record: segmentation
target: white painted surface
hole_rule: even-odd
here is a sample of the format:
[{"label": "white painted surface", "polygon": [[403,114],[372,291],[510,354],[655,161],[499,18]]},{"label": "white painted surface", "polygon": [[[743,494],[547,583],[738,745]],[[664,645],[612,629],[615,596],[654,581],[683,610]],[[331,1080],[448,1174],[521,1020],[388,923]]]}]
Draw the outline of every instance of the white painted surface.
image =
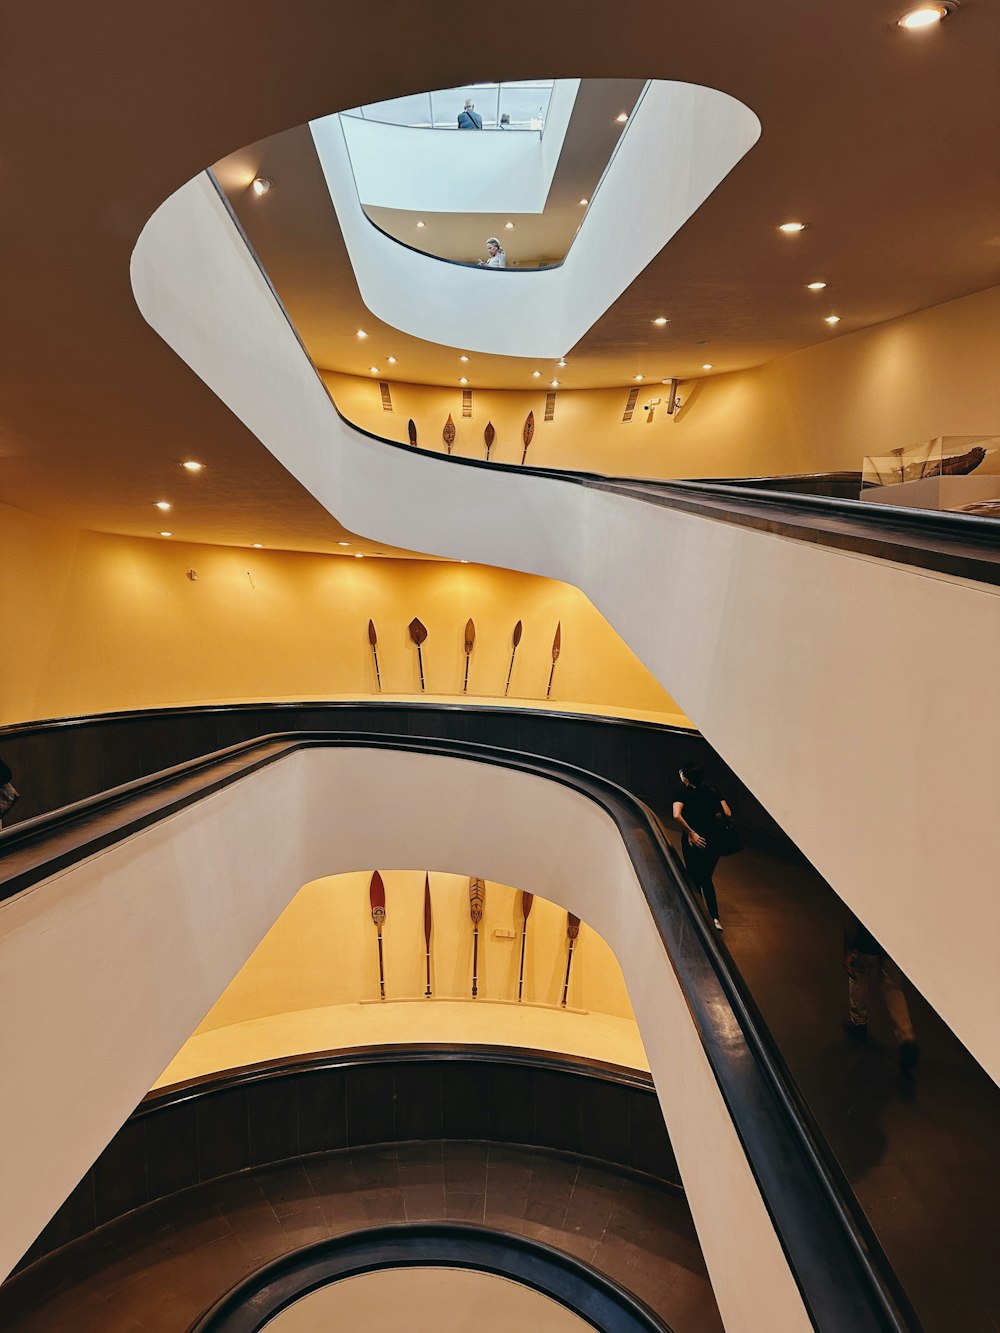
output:
[{"label": "white painted surface", "polygon": [[1000,903],[993,866],[995,758],[1000,740],[1000,693],[992,683],[1000,653],[999,590],[719,522],[562,482],[464,466],[372,442],[340,420],[208,181],[196,179],[167,201],[148,224],[133,255],[133,285],[144,316],[304,486],[352,530],[404,547],[549,575],[581,587],[845,901],[853,907],[994,1078],[1000,1076]]},{"label": "white painted surface", "polygon": [[322,876],[363,869],[421,867],[519,885],[574,911],[605,937],[622,967],[717,1298],[729,1329],[805,1333],[810,1324],[621,838],[608,815],[576,791],[536,776],[465,760],[405,752],[343,749],[299,751],[0,906],[0,1067],[19,1071],[0,1107],[0,1262],[7,1273],[131,1111],[302,883]]},{"label": "white painted surface", "polygon": [[544,132],[455,132],[396,125],[351,115],[333,115],[310,123],[321,158],[331,136],[344,135],[357,193],[362,204],[431,214],[440,213],[541,213],[544,209],[579,88],[580,79],[555,81]]},{"label": "white painted surface", "polygon": [[581,228],[562,266],[536,271],[487,270],[447,262],[408,249],[370,224],[361,206],[341,121],[334,117],[310,127],[364,303],[381,320],[414,336],[479,352],[547,359],[561,358],[605,312],[689,218],[759,138],[761,124],[749,109],[727,94],[690,84],[651,81],[587,210]]}]

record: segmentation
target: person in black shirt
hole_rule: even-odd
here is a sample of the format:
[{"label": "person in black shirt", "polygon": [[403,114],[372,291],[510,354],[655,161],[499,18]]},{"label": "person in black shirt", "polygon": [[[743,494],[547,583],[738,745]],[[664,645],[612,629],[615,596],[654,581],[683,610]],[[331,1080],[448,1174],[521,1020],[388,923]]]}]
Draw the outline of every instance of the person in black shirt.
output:
[{"label": "person in black shirt", "polygon": [[701,894],[716,929],[722,931],[713,877],[720,854],[712,846],[716,818],[720,813],[731,818],[730,808],[717,790],[704,782],[704,773],[701,765],[693,761],[684,764],[678,773],[684,786],[674,795],[673,816],[682,829],[682,846],[685,864],[692,881]]}]

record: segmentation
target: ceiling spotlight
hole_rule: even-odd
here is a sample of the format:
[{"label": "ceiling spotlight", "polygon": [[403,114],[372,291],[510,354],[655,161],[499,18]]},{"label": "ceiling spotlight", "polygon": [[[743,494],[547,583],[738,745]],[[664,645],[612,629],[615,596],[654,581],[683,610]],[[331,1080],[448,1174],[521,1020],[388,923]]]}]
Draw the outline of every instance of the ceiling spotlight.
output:
[{"label": "ceiling spotlight", "polygon": [[550,383],[550,387],[554,388],[558,388],[560,383],[557,379],[553,379]]},{"label": "ceiling spotlight", "polygon": [[541,373],[540,371],[536,370],[532,372],[532,377],[535,378],[539,378]]},{"label": "ceiling spotlight", "polygon": [[356,336],[360,339],[366,339],[368,336],[367,332],[362,329],[357,329]]},{"label": "ceiling spotlight", "polygon": [[365,558],[364,554],[362,553],[355,553],[355,554],[354,558],[361,559]]},{"label": "ceiling spotlight", "polygon": [[251,187],[256,196],[260,197],[267,193],[271,187],[272,183],[270,179],[258,176],[252,180]]},{"label": "ceiling spotlight", "polygon": [[349,547],[350,543],[346,541],[338,541],[338,545],[342,547]]},{"label": "ceiling spotlight", "polygon": [[166,538],[172,537],[173,535],[172,531],[168,531],[164,530],[159,532],[159,536]]},{"label": "ceiling spotlight", "polygon": [[460,362],[467,363],[469,360],[469,356],[462,354],[459,358]]},{"label": "ceiling spotlight", "polygon": [[466,559],[462,559],[461,558],[460,563],[464,564],[468,564],[470,562]]},{"label": "ceiling spotlight", "polygon": [[426,224],[423,220],[418,220],[416,223],[416,227],[420,229],[425,228]]},{"label": "ceiling spotlight", "polygon": [[169,511],[172,507],[172,503],[165,501],[155,502],[155,508],[164,512]]},{"label": "ceiling spotlight", "polygon": [[558,368],[564,368],[567,364],[566,359],[560,359],[557,363]]},{"label": "ceiling spotlight", "polygon": [[794,234],[805,230],[808,224],[796,221],[790,221],[778,225],[778,230],[787,234]]},{"label": "ceiling spotlight", "polygon": [[827,283],[822,281],[817,281],[806,284],[807,290],[814,291],[818,291],[823,290],[827,287]]},{"label": "ceiling spotlight", "polygon": [[622,124],[627,122],[629,117],[628,113],[623,111],[615,118],[617,123],[621,123]]},{"label": "ceiling spotlight", "polygon": [[921,6],[909,11],[897,20],[897,25],[907,30],[924,28],[933,26],[944,19],[951,12],[950,7],[944,4],[930,4]]},{"label": "ceiling spotlight", "polygon": [[582,198],[578,201],[580,206],[586,206],[590,203],[588,198]]},{"label": "ceiling spotlight", "polygon": [[644,380],[644,376],[641,374],[636,374],[633,378],[635,382],[640,382]]},{"label": "ceiling spotlight", "polygon": [[710,371],[714,368],[713,363],[703,363],[701,368],[706,371]]},{"label": "ceiling spotlight", "polygon": [[368,371],[372,374],[378,374],[381,372],[377,366],[370,366]]},{"label": "ceiling spotlight", "polygon": [[511,221],[507,221],[504,228],[509,230],[514,229],[515,224]]},{"label": "ceiling spotlight", "polygon": [[468,377],[459,377],[459,383],[463,385],[468,384]]},{"label": "ceiling spotlight", "polygon": [[204,464],[193,460],[189,460],[182,462],[181,466],[190,472],[198,472],[204,469]]},{"label": "ceiling spotlight", "polygon": [[252,545],[253,549],[263,549],[263,543],[253,543]]},{"label": "ceiling spotlight", "polygon": [[832,315],[825,317],[825,322],[830,325],[837,325],[840,321],[840,317],[837,315]]},{"label": "ceiling spotlight", "polygon": [[666,317],[661,316],[655,318],[652,322],[657,326],[661,327],[666,325],[669,321]]}]

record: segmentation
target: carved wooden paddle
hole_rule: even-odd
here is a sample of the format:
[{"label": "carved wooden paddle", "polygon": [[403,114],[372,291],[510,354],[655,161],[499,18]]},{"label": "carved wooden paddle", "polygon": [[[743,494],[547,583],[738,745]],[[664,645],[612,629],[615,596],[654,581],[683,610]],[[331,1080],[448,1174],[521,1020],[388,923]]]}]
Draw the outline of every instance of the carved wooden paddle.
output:
[{"label": "carved wooden paddle", "polygon": [[521,903],[523,920],[518,989],[518,1003],[522,1000],[524,976],[525,955],[528,919],[533,902],[533,894],[522,891],[521,896]]},{"label": "carved wooden paddle", "polygon": [[382,691],[377,650],[377,633],[373,621],[369,618],[368,627],[368,637],[372,652],[373,657],[378,689],[380,693]]},{"label": "carved wooden paddle", "polygon": [[431,946],[432,924],[432,909],[429,879],[429,874],[425,871],[424,906],[424,927],[426,974],[426,982],[425,997],[430,997],[432,993],[431,986]]},{"label": "carved wooden paddle", "polygon": [[558,622],[552,646],[552,663],[549,676],[546,694],[546,698],[550,697],[555,667],[561,651],[561,621]]},{"label": "carved wooden paddle", "polygon": [[476,631],[473,619],[469,617],[465,629],[464,647],[465,655],[465,667],[464,674],[463,693],[467,693],[468,686],[469,670],[471,655],[475,642]]},{"label": "carved wooden paddle", "polygon": [[385,985],[382,930],[386,918],[385,897],[385,888],[379,872],[375,871],[372,875],[370,883],[370,902],[373,922],[377,931],[379,974],[380,999],[386,999]]},{"label": "carved wooden paddle", "polygon": [[417,647],[420,678],[420,686],[422,693],[425,689],[424,676],[422,661],[422,645],[427,639],[428,631],[419,619],[415,617],[408,626],[410,637]]},{"label": "carved wooden paddle", "polygon": [[471,993],[473,998],[478,997],[478,948],[479,926],[483,916],[485,896],[485,882],[479,877],[470,877],[469,886],[470,908],[470,915],[473,927],[474,943],[472,985]]},{"label": "carved wooden paddle", "polygon": [[521,640],[522,634],[522,622],[519,618],[514,628],[512,638],[512,651],[504,693],[506,698],[509,691],[510,682],[517,648]]},{"label": "carved wooden paddle", "polygon": [[489,420],[484,430],[484,439],[486,451],[486,459],[489,460],[491,451],[495,438],[495,429]]},{"label": "carved wooden paddle", "polygon": [[417,447],[417,426],[412,418],[408,420],[407,427],[409,443],[412,447]]},{"label": "carved wooden paddle", "polygon": [[523,465],[525,461],[527,452],[533,436],[534,430],[534,418],[533,411],[529,411],[523,427],[522,435],[523,449],[521,463]]},{"label": "carved wooden paddle", "polygon": [[442,437],[446,446],[447,452],[451,456],[453,446],[456,436],[456,426],[450,413],[443,428]]},{"label": "carved wooden paddle", "polygon": [[580,919],[568,911],[567,916],[567,935],[569,943],[569,947],[562,999],[561,1003],[562,1007],[566,1007],[567,1003],[571,967],[575,943],[578,937],[580,928]]}]

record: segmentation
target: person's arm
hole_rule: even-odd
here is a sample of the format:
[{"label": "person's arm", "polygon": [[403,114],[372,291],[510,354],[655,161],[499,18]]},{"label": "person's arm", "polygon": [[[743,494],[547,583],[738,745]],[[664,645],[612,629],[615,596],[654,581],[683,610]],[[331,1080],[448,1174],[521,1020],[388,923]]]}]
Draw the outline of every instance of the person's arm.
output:
[{"label": "person's arm", "polygon": [[727,817],[732,818],[732,813],[730,808],[725,800],[721,798],[720,803],[723,814]]},{"label": "person's arm", "polygon": [[707,845],[705,839],[692,828],[686,821],[683,816],[684,803],[681,801],[674,801],[673,806],[673,816],[686,834],[693,845],[699,848],[703,848]]},{"label": "person's arm", "polygon": [[498,256],[498,267],[502,268],[506,268],[506,257],[505,252],[501,252]]}]

